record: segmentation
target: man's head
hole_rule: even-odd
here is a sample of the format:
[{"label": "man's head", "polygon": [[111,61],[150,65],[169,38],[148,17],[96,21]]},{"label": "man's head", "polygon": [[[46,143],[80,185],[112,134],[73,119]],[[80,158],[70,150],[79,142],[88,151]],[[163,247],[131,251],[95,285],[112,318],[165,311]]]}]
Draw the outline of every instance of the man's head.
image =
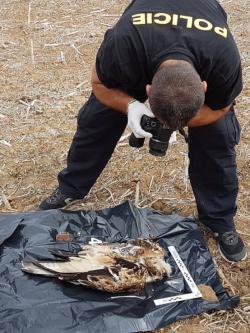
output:
[{"label": "man's head", "polygon": [[147,85],[147,93],[149,97],[149,102],[151,109],[155,116],[157,118],[171,128],[176,129],[184,127],[194,117],[198,111],[204,104],[206,87],[206,82],[202,82],[198,74],[192,65],[185,61],[180,61],[168,61],[162,65],[153,78],[152,85]]}]

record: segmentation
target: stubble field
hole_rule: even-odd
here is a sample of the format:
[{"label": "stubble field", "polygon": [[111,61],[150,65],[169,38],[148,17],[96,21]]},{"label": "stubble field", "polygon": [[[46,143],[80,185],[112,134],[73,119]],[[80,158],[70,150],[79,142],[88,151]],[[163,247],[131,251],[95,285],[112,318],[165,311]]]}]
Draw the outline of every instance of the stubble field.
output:
[{"label": "stubble field", "polygon": [[[57,184],[57,173],[65,166],[67,153],[72,137],[76,128],[76,118],[79,108],[87,99],[91,91],[90,82],[90,74],[97,50],[105,31],[115,23],[129,2],[118,0],[94,0],[90,2],[79,0],[72,1],[62,0],[1,0],[0,11],[0,142],[0,212],[13,212],[35,210],[43,198],[50,194]],[[195,203],[187,176],[187,147],[181,136],[177,137],[177,143],[171,146],[165,158],[156,158],[148,154],[147,146],[138,151],[128,147],[126,132],[118,145],[110,162],[88,196],[83,200],[71,205],[68,209],[96,209],[114,206],[125,200],[131,200],[141,207],[152,207],[167,213],[175,211],[183,215],[196,216]],[[241,53],[244,76],[244,89],[237,101],[237,114],[242,127],[242,140],[237,148],[238,156],[238,173],[240,184],[240,190],[236,220],[238,230],[249,248],[250,244],[250,199],[250,158],[249,141],[250,63],[250,26],[249,0],[241,0],[237,2],[224,0],[222,4],[228,13],[230,25]],[[232,292],[241,296],[241,305],[235,310],[228,312],[223,311],[212,314],[206,314],[177,323],[160,332],[208,333],[213,332],[250,332],[250,259],[242,263],[230,264],[223,261],[218,254],[216,244],[211,234],[202,227],[203,232],[223,279],[224,284]]]}]

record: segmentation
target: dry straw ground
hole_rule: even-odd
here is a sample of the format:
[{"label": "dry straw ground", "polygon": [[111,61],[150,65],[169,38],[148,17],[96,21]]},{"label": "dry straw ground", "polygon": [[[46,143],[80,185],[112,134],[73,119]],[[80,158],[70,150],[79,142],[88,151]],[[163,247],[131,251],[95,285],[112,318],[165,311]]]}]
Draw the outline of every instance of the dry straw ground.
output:
[{"label": "dry straw ground", "polygon": [[[0,9],[0,80],[1,84],[0,99],[0,159],[0,212],[25,211],[35,209],[42,198],[49,194],[56,185],[56,174],[64,166],[68,148],[75,130],[77,111],[90,94],[90,71],[99,44],[106,29],[112,26],[117,20],[129,1],[113,0],[94,0],[90,2],[82,0],[69,1],[65,0],[1,0]],[[174,210],[185,215],[196,215],[195,204],[186,173],[188,163],[186,146],[182,138],[178,136],[178,143],[171,146],[166,158],[156,158],[149,155],[146,147],[137,152],[129,148],[126,138],[120,142],[109,164],[87,198],[68,208],[85,209],[95,209],[115,205],[127,199],[134,201],[141,207],[154,207],[167,213]],[[223,4],[229,15],[229,21],[241,52],[244,74],[245,89],[238,99],[237,109],[242,128],[242,139],[238,149],[238,172],[240,183],[239,207],[236,219],[238,230],[249,247],[250,233],[249,229],[250,217],[250,172],[249,129],[250,75],[249,42],[250,38],[249,23],[250,19],[249,0],[224,0]],[[241,305],[233,311],[202,315],[168,327],[161,332],[250,332],[250,260],[240,263],[231,265],[223,261],[218,254],[212,235],[206,230],[202,230],[221,273],[224,283],[231,291],[241,296]]]}]

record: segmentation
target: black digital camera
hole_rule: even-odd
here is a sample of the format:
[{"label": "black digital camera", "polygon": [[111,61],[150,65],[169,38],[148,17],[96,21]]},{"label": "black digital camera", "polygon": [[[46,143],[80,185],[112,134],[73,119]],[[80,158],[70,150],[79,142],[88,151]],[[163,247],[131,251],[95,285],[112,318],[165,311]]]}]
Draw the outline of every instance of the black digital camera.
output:
[{"label": "black digital camera", "polygon": [[[152,118],[145,115],[144,115],[141,120],[141,126],[144,131],[149,132],[154,136],[149,140],[149,153],[155,156],[165,156],[168,148],[170,138],[174,130],[168,128],[164,125],[156,118]],[[129,144],[131,147],[140,148],[144,145],[145,138],[136,138],[134,134],[132,133],[129,139]]]}]

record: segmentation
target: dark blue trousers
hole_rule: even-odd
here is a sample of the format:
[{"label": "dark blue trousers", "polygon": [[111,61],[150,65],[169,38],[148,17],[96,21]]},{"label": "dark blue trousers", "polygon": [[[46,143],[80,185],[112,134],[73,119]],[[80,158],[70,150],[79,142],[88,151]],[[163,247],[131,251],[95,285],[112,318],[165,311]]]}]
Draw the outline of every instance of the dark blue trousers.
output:
[{"label": "dark blue trousers", "polygon": [[[215,123],[210,125],[189,129],[189,157],[190,161],[189,174],[192,187],[196,200],[200,221],[216,232],[223,232],[235,229],[233,219],[236,212],[236,201],[238,190],[238,181],[236,171],[236,161],[235,146],[240,140],[240,128],[233,109],[227,115]],[[74,198],[82,198],[87,195],[111,157],[117,143],[127,125],[127,116],[123,114],[108,108],[99,102],[92,93],[86,104],[80,109],[78,117],[78,126],[68,154],[67,167],[58,174],[59,186],[62,192]]]}]

